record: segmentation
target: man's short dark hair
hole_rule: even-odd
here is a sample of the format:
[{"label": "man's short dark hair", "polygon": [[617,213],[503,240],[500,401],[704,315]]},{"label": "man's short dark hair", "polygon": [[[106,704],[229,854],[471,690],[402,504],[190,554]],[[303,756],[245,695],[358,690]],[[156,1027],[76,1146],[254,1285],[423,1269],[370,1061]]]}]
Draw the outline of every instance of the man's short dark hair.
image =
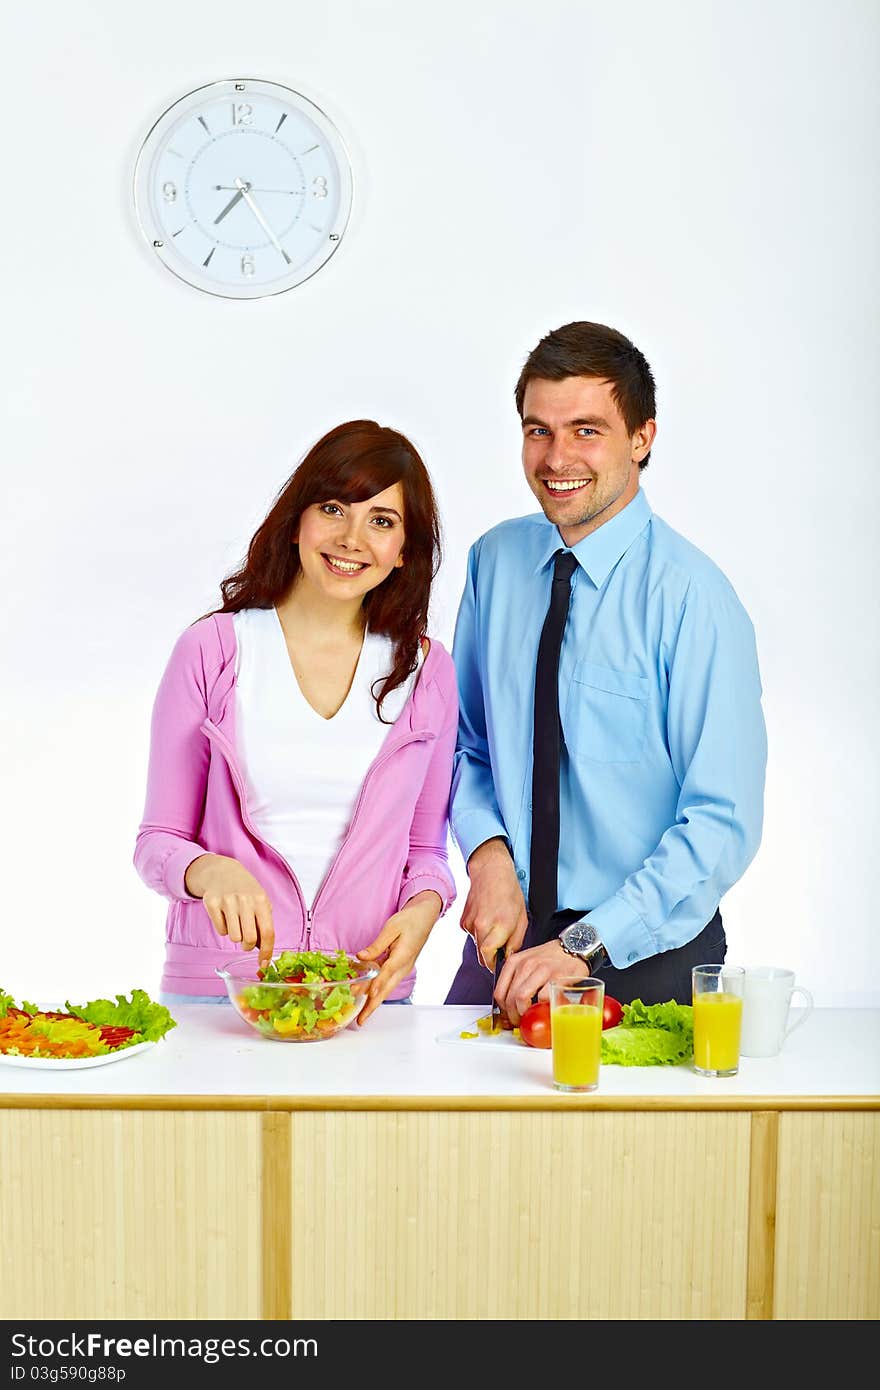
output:
[{"label": "man's short dark hair", "polygon": [[[535,378],[557,381],[576,376],[596,377],[611,382],[612,395],[630,435],[656,414],[655,383],[649,364],[639,349],[621,333],[605,325],[582,321],[568,324],[550,332],[542,339],[526,359],[515,388],[516,407],[522,419],[526,385]],[[639,466],[645,468],[650,458],[650,450]]]}]

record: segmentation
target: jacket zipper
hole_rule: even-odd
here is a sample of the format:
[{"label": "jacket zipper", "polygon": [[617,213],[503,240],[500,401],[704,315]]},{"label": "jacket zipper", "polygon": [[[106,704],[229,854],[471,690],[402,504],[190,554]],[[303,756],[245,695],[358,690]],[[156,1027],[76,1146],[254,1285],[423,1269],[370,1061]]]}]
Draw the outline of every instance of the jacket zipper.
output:
[{"label": "jacket zipper", "polygon": [[251,835],[280,861],[288,873],[294,886],[302,908],[305,928],[305,949],[309,949],[311,913],[306,906],[302,890],[291,866],[276,848],[263,839],[249,819],[246,808],[246,798],[242,782],[235,760],[234,751],[225,736],[213,724],[209,723],[203,726],[208,738],[218,746],[230,771],[239,799],[242,820]]},{"label": "jacket zipper", "polygon": [[317,891],[311,907],[306,905],[301,887],[291,866],[276,848],[263,839],[251,822],[246,812],[246,799],[234,752],[224,734],[212,723],[208,722],[203,727],[209,739],[217,744],[230,771],[239,799],[242,820],[251,835],[275,855],[287,871],[295,888],[302,908],[305,927],[305,950],[310,949],[312,919],[318,903],[332,876],[343,850],[351,838],[368,784],[374,773],[400,749],[414,742],[433,741],[437,736],[429,731],[413,733],[379,755],[368,768],[362,783],[348,829],[324,878]]},{"label": "jacket zipper", "polygon": [[414,742],[431,741],[435,739],[436,735],[428,731],[411,734],[397,743],[391,748],[379,754],[367,770],[362,783],[348,829],[326,874],[316,893],[309,914],[309,922],[317,906],[318,902],[330,881],[344,849],[352,835],[367,787],[374,773],[400,749]]}]

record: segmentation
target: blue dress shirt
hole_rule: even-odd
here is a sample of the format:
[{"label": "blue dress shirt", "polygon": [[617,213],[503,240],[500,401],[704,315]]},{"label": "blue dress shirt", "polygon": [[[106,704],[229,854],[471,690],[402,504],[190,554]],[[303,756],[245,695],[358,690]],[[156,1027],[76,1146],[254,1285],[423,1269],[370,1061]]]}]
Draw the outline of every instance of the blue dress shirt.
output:
[{"label": "blue dress shirt", "polygon": [[[723,894],[744,873],[761,840],[766,738],[753,626],[730,584],[710,559],[653,514],[642,490],[622,511],[572,548],[578,562],[560,660],[559,703],[563,731],[557,907],[587,911],[617,969],[687,943],[711,920]],[[460,721],[451,800],[452,832],[466,860],[483,841],[499,835],[507,840],[527,900],[531,826],[532,728],[537,647],[549,600],[554,553],[565,546],[556,527],[541,514],[503,522],[472,545],[452,648],[460,690]]]}]

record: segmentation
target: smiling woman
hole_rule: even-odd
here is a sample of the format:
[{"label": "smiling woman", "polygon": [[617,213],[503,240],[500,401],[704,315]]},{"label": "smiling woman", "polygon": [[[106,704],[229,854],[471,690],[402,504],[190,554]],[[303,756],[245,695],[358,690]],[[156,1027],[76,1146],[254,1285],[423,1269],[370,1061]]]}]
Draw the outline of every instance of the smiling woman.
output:
[{"label": "smiling woman", "polygon": [[222,604],[179,637],[155,701],[146,805],[134,861],[146,883],[169,899],[163,1000],[221,993],[214,968],[228,963],[231,953],[257,948],[260,965],[267,964],[276,945],[285,950],[345,950],[381,967],[357,1022],[363,1024],[380,1002],[410,996],[417,955],[456,892],[447,861],[447,810],[457,718],[456,682],[450,656],[425,634],[430,593],[439,558],[439,523],[430,478],[415,448],[402,434],[368,420],[343,423],[318,441],[282,489],[251,541],[243,565],[221,583]]}]

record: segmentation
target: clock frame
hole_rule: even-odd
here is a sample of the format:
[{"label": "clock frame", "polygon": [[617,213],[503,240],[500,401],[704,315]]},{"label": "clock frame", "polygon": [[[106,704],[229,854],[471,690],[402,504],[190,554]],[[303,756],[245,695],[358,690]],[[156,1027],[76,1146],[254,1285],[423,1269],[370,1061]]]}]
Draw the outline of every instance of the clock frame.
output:
[{"label": "clock frame", "polygon": [[349,221],[353,192],[351,164],[341,135],[329,117],[306,96],[279,83],[254,79],[231,79],[207,84],[185,94],[165,110],[144,137],[135,166],[133,188],[136,216],[145,238],[168,271],[195,288],[227,299],[256,299],[285,292],[316,274],[337,250]]}]

